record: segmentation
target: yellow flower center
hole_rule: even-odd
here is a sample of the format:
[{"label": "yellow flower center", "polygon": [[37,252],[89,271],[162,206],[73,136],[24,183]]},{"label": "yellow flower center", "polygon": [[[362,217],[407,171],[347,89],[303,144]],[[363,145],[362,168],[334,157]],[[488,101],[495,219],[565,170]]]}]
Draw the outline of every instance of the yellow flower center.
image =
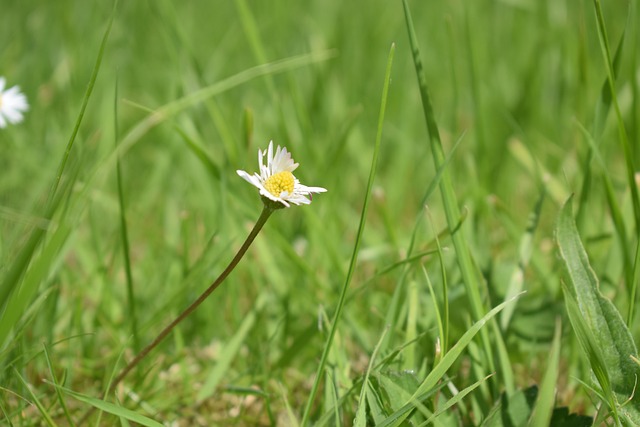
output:
[{"label": "yellow flower center", "polygon": [[263,184],[265,188],[274,196],[279,197],[283,191],[286,191],[289,195],[293,193],[294,189],[294,177],[292,173],[288,171],[283,171],[275,174],[269,177]]}]

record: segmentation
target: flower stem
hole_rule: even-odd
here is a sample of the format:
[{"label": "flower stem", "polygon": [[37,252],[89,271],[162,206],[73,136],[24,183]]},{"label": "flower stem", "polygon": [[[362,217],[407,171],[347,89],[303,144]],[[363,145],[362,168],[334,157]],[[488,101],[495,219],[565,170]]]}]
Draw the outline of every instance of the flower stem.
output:
[{"label": "flower stem", "polygon": [[[113,392],[118,384],[156,347],[161,343],[178,324],[196,310],[201,303],[205,301],[210,294],[215,291],[237,265],[244,255],[274,210],[265,204],[264,209],[250,233],[237,253],[226,268],[214,282],[190,305],[177,317],[157,335],[155,339],[137,354],[132,361],[128,363],[126,367],[122,369],[118,375],[110,384],[105,394],[105,397]],[[92,408],[82,419],[80,423],[88,418],[88,417],[95,408]]]}]

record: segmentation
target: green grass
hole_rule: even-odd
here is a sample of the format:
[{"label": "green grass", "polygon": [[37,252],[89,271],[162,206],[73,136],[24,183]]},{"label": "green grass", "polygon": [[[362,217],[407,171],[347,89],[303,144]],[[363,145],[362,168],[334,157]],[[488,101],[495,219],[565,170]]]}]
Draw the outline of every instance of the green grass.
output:
[{"label": "green grass", "polygon": [[[0,74],[26,94],[31,107],[23,123],[0,130],[0,424],[14,426],[67,425],[319,425],[545,426],[638,425],[637,355],[640,204],[636,180],[640,155],[639,15],[637,2],[488,1],[258,2],[87,2],[7,2],[0,18]],[[275,211],[240,263],[220,287],[106,397],[105,392],[127,362],[204,291],[232,259],[263,209],[256,190],[236,175],[236,169],[256,171],[256,152],[271,140],[288,148],[300,166],[295,175],[305,184],[329,189],[310,205]]]}]

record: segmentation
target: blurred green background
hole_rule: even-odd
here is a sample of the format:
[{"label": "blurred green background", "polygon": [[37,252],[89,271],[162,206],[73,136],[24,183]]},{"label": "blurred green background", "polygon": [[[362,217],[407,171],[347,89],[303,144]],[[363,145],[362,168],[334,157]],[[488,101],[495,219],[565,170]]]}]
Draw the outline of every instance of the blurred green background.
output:
[{"label": "blurred green background", "polygon": [[[393,364],[393,372],[419,374],[434,363],[435,315],[421,265],[429,271],[436,291],[443,284],[437,255],[384,270],[405,258],[414,234],[414,253],[435,249],[432,238],[447,227],[438,191],[423,199],[435,175],[401,1],[155,1],[119,2],[98,75],[62,177],[61,201],[50,221],[46,219],[46,202],[75,125],[113,8],[112,2],[8,0],[0,15],[0,74],[26,94],[31,107],[23,123],[0,130],[0,270],[4,286],[33,290],[8,317],[4,300],[0,349],[0,400],[5,419],[16,425],[41,425],[42,414],[20,397],[33,401],[16,372],[28,382],[55,420],[64,420],[47,365],[43,343],[58,379],[77,392],[99,398],[113,372],[134,354],[131,325],[135,316],[140,343],[144,344],[203,291],[228,263],[262,210],[258,193],[235,174],[236,169],[257,171],[257,152],[271,141],[287,147],[301,166],[295,173],[303,184],[328,188],[308,206],[277,211],[231,277],[117,391],[122,405],[174,425],[288,425],[287,404],[301,417],[352,252],[370,168],[387,57],[392,43],[396,46],[378,170],[357,270],[329,363],[335,395],[325,385],[313,410],[316,421],[341,396],[339,420],[353,420],[359,391],[347,393],[366,370],[368,359],[390,316],[398,321],[387,337],[391,349],[424,332]],[[605,292],[626,308],[624,293],[618,293],[623,269],[597,166],[585,188],[592,165],[579,123],[595,135],[627,218],[631,218],[623,159],[612,117],[599,117],[597,107],[606,76],[591,1],[410,1],[427,79],[459,203],[465,213],[463,225],[473,257],[487,284],[482,291],[487,308],[503,302],[510,276],[518,264],[520,242],[537,199],[546,191],[523,283],[529,293],[519,302],[510,325],[503,331],[518,388],[539,383],[557,316],[565,317],[552,233],[559,207],[572,192],[581,200],[578,224]],[[132,309],[128,301],[114,150],[149,113],[189,94],[263,64],[311,53],[308,63],[254,78],[167,116],[131,143],[119,156],[135,303]],[[618,75],[619,96],[630,140],[638,141],[640,114],[637,78],[638,6],[607,2],[603,5],[611,45],[616,47],[627,26]],[[589,377],[566,321],[562,363],[565,369],[558,387],[558,404],[592,416],[594,409],[578,379]],[[451,343],[467,329],[472,319],[447,233],[441,234],[451,309]],[[460,389],[478,379],[469,371],[474,355],[465,353],[452,373]],[[35,230],[45,231],[41,241],[25,261],[19,254]],[[405,323],[412,301],[418,301],[417,332]],[[67,403],[75,419],[89,406],[70,398]],[[16,265],[28,272],[9,284],[6,278]],[[480,398],[475,414],[487,413],[492,402]],[[402,302],[397,313],[388,312],[394,292]],[[459,419],[472,426],[474,417],[462,411]],[[640,162],[640,150],[633,144],[633,159]],[[503,390],[499,376],[492,387]]]}]

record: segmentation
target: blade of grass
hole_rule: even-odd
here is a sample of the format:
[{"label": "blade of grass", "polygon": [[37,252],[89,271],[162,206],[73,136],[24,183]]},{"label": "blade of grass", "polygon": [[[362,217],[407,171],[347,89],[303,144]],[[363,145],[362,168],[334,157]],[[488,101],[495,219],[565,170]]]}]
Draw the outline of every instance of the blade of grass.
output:
[{"label": "blade of grass", "polygon": [[[256,21],[248,5],[246,0],[236,0],[236,6],[241,19],[242,26],[250,46],[255,59],[260,63],[264,63],[268,62],[263,43],[261,41]],[[278,99],[278,94],[272,76],[266,75],[266,83],[272,99]]]},{"label": "blade of grass", "polygon": [[[421,268],[427,284],[428,286],[430,296],[431,296],[434,313],[438,329],[439,342],[440,346],[440,351],[436,355],[434,360],[434,364],[438,364],[446,351],[442,348],[442,343],[446,342],[445,328],[444,324],[446,321],[446,319],[443,321],[440,311],[435,293],[428,273],[423,264]],[[410,338],[415,339],[415,334]],[[447,305],[446,301],[444,305]]]},{"label": "blade of grass", "polygon": [[50,272],[51,268],[60,257],[62,253],[62,248],[73,231],[73,227],[62,223],[44,247],[41,254],[32,263],[25,275],[21,285],[17,291],[12,293],[9,298],[5,309],[0,315],[0,348],[4,347],[11,332],[19,320],[27,310],[42,283]]},{"label": "blade of grass", "polygon": [[[73,426],[75,425],[72,419],[67,406],[64,398],[61,391],[57,387],[55,390],[59,402],[69,426]],[[47,345],[43,343],[43,348],[44,354],[51,377],[54,384],[60,385],[54,370],[52,362],[49,353]]]},{"label": "blade of grass", "polygon": [[[422,413],[429,417],[433,414],[421,403],[438,392],[447,385],[444,381],[443,383],[416,398],[408,398],[409,402],[398,409],[376,427],[397,427],[407,425],[405,421],[416,409],[420,407],[422,411]],[[391,389],[390,385],[397,387],[399,389],[399,387],[387,380],[387,393]],[[400,395],[405,391],[400,389],[400,390],[392,390],[396,394]]]},{"label": "blade of grass", "polygon": [[628,138],[624,122],[618,101],[616,91],[616,84],[614,66],[612,62],[608,38],[600,0],[593,0],[598,31],[598,36],[603,57],[607,73],[608,82],[618,126],[618,134],[620,142],[622,146],[625,160],[628,184],[630,188],[633,207],[636,230],[640,230],[640,197],[638,193],[638,187],[635,180],[635,169],[632,150]]},{"label": "blade of grass", "polygon": [[[407,402],[408,405],[417,400],[419,396],[432,389],[445,377],[447,370],[451,367],[474,337],[483,327],[488,322],[506,306],[516,300],[522,293],[500,304],[491,310],[477,322],[472,325],[452,348],[432,370],[423,381]],[[393,425],[399,425],[411,414],[407,412],[395,420]]]},{"label": "blade of grass", "polygon": [[[439,170],[445,159],[444,152],[434,114],[425,77],[419,48],[407,0],[403,0],[405,18],[410,44],[413,54],[413,60],[417,76],[424,114],[430,140],[430,144],[435,168]],[[456,252],[458,264],[461,272],[474,319],[481,319],[485,312],[480,292],[480,281],[477,277],[475,268],[473,264],[469,248],[465,239],[464,233],[462,229],[452,234],[452,238]],[[448,168],[444,170],[441,178],[440,187],[447,222],[452,231],[460,217],[460,213]],[[492,345],[487,331],[483,329],[480,333],[486,355],[487,367],[490,371],[495,371],[493,359]]]},{"label": "blade of grass", "polygon": [[92,406],[100,410],[125,419],[142,425],[148,427],[163,427],[163,424],[152,419],[139,414],[126,408],[109,402],[84,395],[62,386],[50,383],[54,387],[58,388],[75,399]]},{"label": "blade of grass", "polygon": [[89,187],[88,183],[103,171],[109,168],[112,162],[114,162],[118,155],[122,155],[132,148],[140,139],[152,129],[186,109],[198,103],[221,94],[252,80],[267,74],[279,73],[332,58],[336,55],[334,51],[319,51],[279,60],[247,69],[215,83],[192,92],[178,99],[165,104],[154,111],[135,125],[121,140],[117,151],[113,152],[99,164],[87,180],[87,188]]},{"label": "blade of grass", "polygon": [[450,399],[446,402],[429,418],[423,423],[418,427],[424,427],[435,421],[436,418],[444,413],[450,409],[450,408],[459,403],[470,393],[477,388],[484,382],[495,374],[491,374],[477,381],[473,384],[467,387],[461,391],[457,393]]},{"label": "blade of grass", "polygon": [[602,170],[602,177],[604,184],[605,193],[612,220],[615,228],[622,253],[624,259],[623,266],[625,274],[625,283],[629,300],[629,309],[627,313],[627,325],[630,325],[634,315],[636,285],[633,284],[634,272],[631,266],[631,254],[627,238],[628,235],[624,221],[622,210],[616,198],[613,181],[598,146],[593,138],[582,124],[577,122],[579,128],[582,132],[588,144],[592,154]]},{"label": "blade of grass", "polygon": [[[120,226],[120,237],[122,242],[127,292],[128,306],[129,311],[128,316],[130,323],[131,334],[133,338],[133,346],[136,353],[140,348],[140,341],[138,333],[136,309],[134,286],[131,265],[130,248],[126,218],[125,214],[126,210],[124,198],[124,192],[122,184],[122,173],[121,169],[120,156],[116,158],[116,176],[118,197]],[[116,150],[118,145],[119,130],[118,123],[118,79],[116,79],[114,98],[114,141]]]},{"label": "blade of grass", "polygon": [[101,65],[106,45],[116,13],[118,1],[114,0],[112,12],[102,39],[94,67],[82,103],[75,125],[70,138],[68,142],[62,159],[58,167],[55,180],[50,191],[48,200],[51,201],[57,190],[76,138],[92,93]]},{"label": "blade of grass", "polygon": [[[104,51],[116,12],[117,0],[116,0],[102,40],[98,54],[81,108],[76,121],[75,125],[60,163],[57,170],[55,178],[48,195],[45,209],[47,213],[44,217],[50,219],[57,208],[60,198],[56,196],[62,177],[67,162],[90,98],[101,64]],[[20,277],[24,274],[36,249],[46,233],[44,229],[36,228],[31,234],[28,241],[19,253],[8,272],[4,278],[0,287],[0,309],[5,305],[11,292],[15,289],[19,282]]]},{"label": "blade of grass", "polygon": [[[34,256],[36,251],[50,227],[51,223],[47,222],[47,227],[41,227],[36,225],[30,233],[29,237],[23,247],[20,249],[3,276],[0,285],[0,311],[3,310],[9,300],[10,295],[17,289]],[[64,191],[59,191],[50,204],[45,208],[45,213],[43,217],[47,221],[53,217],[60,205],[62,200],[75,181],[70,179],[64,183]]]},{"label": "blade of grass", "polygon": [[221,381],[239,352],[242,344],[255,323],[256,317],[256,313],[262,309],[266,300],[265,294],[261,294],[258,298],[255,308],[245,318],[238,329],[230,340],[226,344],[220,358],[215,366],[209,373],[204,384],[198,393],[196,398],[198,402],[202,402],[213,394],[216,390]]},{"label": "blade of grass", "polygon": [[[609,79],[607,75],[601,85],[600,95],[594,116],[593,133],[597,138],[600,138],[605,128],[606,120],[610,110],[613,98]],[[612,67],[613,75],[617,76],[620,68],[626,32],[629,25],[629,20],[632,15],[628,14],[625,26],[620,35],[619,41],[617,45],[613,60]],[[632,2],[630,2],[628,7],[631,7]]]},{"label": "blade of grass", "polygon": [[556,322],[556,327],[554,336],[549,355],[547,369],[541,383],[540,389],[537,398],[528,426],[533,427],[549,427],[555,404],[555,391],[559,373],[560,349],[560,342],[562,329],[560,318]]},{"label": "blade of grass", "polygon": [[51,417],[46,409],[42,404],[36,395],[32,390],[30,385],[26,381],[20,374],[17,369],[14,368],[14,373],[23,385],[33,400],[33,402],[42,416],[44,420],[49,427],[56,427],[57,425]]},{"label": "blade of grass", "polygon": [[[533,249],[533,242],[534,234],[538,224],[542,207],[546,193],[543,189],[533,210],[530,214],[525,231],[521,238],[519,248],[519,261],[511,276],[505,299],[507,299],[518,293],[522,290],[525,271],[529,263]],[[500,323],[501,328],[506,331],[509,325],[510,321],[516,306],[515,304],[506,308],[501,314]]]},{"label": "blade of grass", "polygon": [[287,398],[286,391],[281,383],[279,385],[280,393],[285,406],[285,408],[288,420],[288,424],[292,427],[299,427],[299,423],[295,415]]},{"label": "blade of grass", "polygon": [[[404,343],[400,347],[395,348],[373,367],[373,372],[378,373],[383,368],[388,367],[395,361],[401,352],[409,346],[416,343],[427,335],[427,332],[424,332],[413,341]],[[351,394],[355,392],[356,388],[359,384],[357,381],[347,392],[342,394],[335,406],[339,407],[347,402],[352,398]],[[330,420],[333,414],[334,408],[329,408],[317,421],[315,425],[319,427],[327,424]],[[439,390],[443,385],[440,385],[438,389]],[[387,340],[383,340],[384,343]],[[374,390],[370,389],[368,390],[372,391]],[[379,393],[375,394],[379,396]],[[382,346],[380,351],[382,350]]]},{"label": "blade of grass", "polygon": [[423,393],[433,387],[439,381],[443,378],[447,371],[461,354],[465,347],[470,343],[473,338],[482,328],[489,321],[509,304],[516,301],[524,292],[519,294],[495,307],[479,320],[472,325],[451,349],[442,359],[440,363],[434,367],[413,395],[415,397]]},{"label": "blade of grass", "polygon": [[[596,105],[592,127],[592,132],[599,140],[605,128],[606,121],[611,105],[612,98],[609,83],[608,77],[605,77],[601,87],[599,99]],[[583,222],[588,220],[589,206],[587,202],[592,193],[591,189],[592,181],[592,175],[590,166],[593,155],[592,150],[589,150],[585,159],[584,176],[578,207],[578,211],[576,217],[576,222],[581,230]],[[627,22],[618,42],[613,62],[613,67],[614,75],[617,75],[620,67],[625,36],[628,26]],[[632,15],[628,14],[628,21]]]},{"label": "blade of grass", "polygon": [[383,331],[379,340],[373,351],[363,382],[360,395],[358,407],[354,422],[354,427],[366,427],[366,394],[370,388],[369,379],[375,360],[384,338],[389,329],[387,326]]},{"label": "blade of grass", "polygon": [[[408,282],[406,300],[405,302],[406,306],[405,332],[404,341],[412,341],[417,335],[418,321],[420,317],[420,299],[418,283],[413,279]],[[419,367],[420,362],[416,362],[416,351],[413,349],[405,353],[405,357],[403,362],[405,369],[411,370]]]},{"label": "blade of grass", "polygon": [[376,139],[374,149],[369,177],[359,224],[353,251],[346,279],[341,292],[329,334],[321,358],[310,394],[305,407],[301,424],[304,427],[308,421],[312,405],[316,395],[333,341],[342,312],[346,298],[347,291],[351,281],[356,265],[362,237],[364,230],[370,197],[374,179],[376,172],[378,158],[382,136],[382,131],[390,80],[391,70],[395,48],[395,44],[392,44],[388,58],[383,87]]},{"label": "blade of grass", "polygon": [[[428,214],[432,229],[434,230],[434,240],[435,240],[438,252],[439,265],[441,274],[442,286],[443,312],[443,319],[440,333],[441,335],[441,355],[446,354],[449,348],[449,331],[450,329],[449,320],[450,322],[449,309],[448,283],[446,270],[444,262],[444,256],[443,251],[438,234],[435,231],[435,227],[433,223],[433,219],[430,214],[430,212],[427,208],[427,214]],[[430,282],[429,285],[431,287]]]}]

